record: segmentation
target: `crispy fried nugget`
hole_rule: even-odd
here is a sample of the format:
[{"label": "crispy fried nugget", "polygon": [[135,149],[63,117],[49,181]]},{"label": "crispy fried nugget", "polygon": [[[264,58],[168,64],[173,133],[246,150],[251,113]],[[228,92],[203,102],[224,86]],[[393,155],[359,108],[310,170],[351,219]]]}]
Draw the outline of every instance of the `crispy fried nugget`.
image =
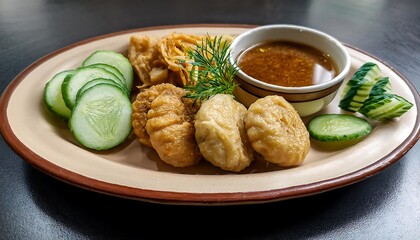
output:
[{"label": "crispy fried nugget", "polygon": [[147,115],[148,119],[146,125],[146,130],[150,137],[150,141],[153,147],[164,162],[176,167],[185,167],[195,165],[202,157],[195,139],[194,116],[194,112],[192,108],[192,102],[188,102],[190,99],[184,99],[185,91],[179,87],[174,89],[169,89],[164,91],[152,101],[150,108]]},{"label": "crispy fried nugget", "polygon": [[255,151],[261,154],[266,161],[285,167],[295,166],[302,163],[309,151],[310,145],[310,141],[309,134],[303,122],[298,114],[290,103],[280,96],[267,96],[257,100],[249,106],[246,121],[246,128],[249,139]]},{"label": "crispy fried nugget", "polygon": [[201,107],[195,116],[196,139],[203,157],[214,165],[228,171],[238,172],[249,166],[253,159],[253,150],[248,140],[245,129],[245,120],[247,109],[240,103],[234,100],[232,95],[226,94],[217,94],[202,103]]}]

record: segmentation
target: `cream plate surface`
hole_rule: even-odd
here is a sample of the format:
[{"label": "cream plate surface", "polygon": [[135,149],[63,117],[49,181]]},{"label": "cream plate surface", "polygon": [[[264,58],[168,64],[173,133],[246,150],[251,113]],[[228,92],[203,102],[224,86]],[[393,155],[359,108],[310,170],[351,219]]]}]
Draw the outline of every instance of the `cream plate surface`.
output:
[{"label": "cream plate surface", "polygon": [[[352,60],[351,74],[366,61],[377,62],[384,76],[389,76],[394,92],[415,104],[408,112],[400,118],[387,123],[375,124],[372,133],[360,143],[346,149],[335,151],[328,151],[312,147],[303,164],[296,168],[283,169],[267,164],[263,161],[257,161],[242,173],[224,172],[206,162],[185,169],[171,167],[162,162],[154,151],[141,146],[133,134],[125,144],[114,149],[102,152],[85,150],[73,138],[65,123],[58,120],[45,109],[42,99],[45,84],[57,72],[78,67],[87,56],[95,50],[104,49],[114,50],[126,54],[130,36],[134,34],[153,35],[160,37],[176,32],[189,34],[236,35],[252,27],[248,25],[179,25],[137,29],[105,35],[79,42],[59,50],[37,61],[17,76],[2,95],[1,104],[1,131],[8,144],[23,158],[35,167],[56,178],[83,188],[117,196],[152,202],[172,204],[212,204],[216,205],[229,204],[244,204],[274,201],[314,194],[348,185],[374,175],[399,159],[416,143],[419,137],[419,96],[413,85],[398,72],[378,58],[351,46],[346,45]],[[321,113],[340,113],[337,96]]]}]

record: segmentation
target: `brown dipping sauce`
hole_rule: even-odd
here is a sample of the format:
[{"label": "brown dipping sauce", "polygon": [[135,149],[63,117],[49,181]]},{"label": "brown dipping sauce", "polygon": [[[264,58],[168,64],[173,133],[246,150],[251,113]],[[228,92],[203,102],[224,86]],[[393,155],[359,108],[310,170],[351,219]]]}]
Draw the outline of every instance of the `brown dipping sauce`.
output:
[{"label": "brown dipping sauce", "polygon": [[254,78],[270,84],[291,87],[308,86],[322,83],[333,79],[337,73],[337,69],[335,63],[331,60],[329,56],[321,51],[310,46],[294,42],[284,41],[268,42],[254,46],[245,51],[239,56],[238,63],[239,68],[248,75]]}]

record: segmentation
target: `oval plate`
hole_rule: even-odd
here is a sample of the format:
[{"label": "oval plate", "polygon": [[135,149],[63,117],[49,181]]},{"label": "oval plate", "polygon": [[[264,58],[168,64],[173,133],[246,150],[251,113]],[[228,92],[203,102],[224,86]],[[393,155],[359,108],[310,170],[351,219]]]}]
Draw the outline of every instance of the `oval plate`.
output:
[{"label": "oval plate", "polygon": [[[303,164],[297,168],[281,169],[261,161],[256,161],[242,173],[223,172],[205,161],[196,166],[187,168],[175,168],[167,165],[160,160],[154,151],[141,146],[133,135],[125,144],[109,151],[99,152],[83,149],[73,138],[65,123],[58,120],[45,109],[42,99],[45,84],[57,72],[78,67],[87,56],[95,50],[108,49],[126,54],[130,36],[134,34],[154,35],[161,37],[174,32],[190,34],[225,34],[236,35],[252,27],[248,25],[205,25],[186,25],[164,26],[130,30],[97,37],[73,44],[50,54],[38,60],[18,75],[10,84],[1,97],[1,132],[7,143],[23,158],[29,163],[44,172],[63,181],[86,189],[116,196],[152,202],[170,204],[215,205],[246,204],[275,201],[315,194],[352,184],[378,173],[402,157],[419,139],[419,95],[412,84],[401,74],[379,59],[352,46],[346,45],[352,59],[352,73],[365,62],[370,61],[377,63],[385,76],[390,77],[394,92],[415,104],[404,116],[391,122],[375,125],[371,134],[359,144],[339,151],[325,151],[312,147]],[[340,113],[337,96],[326,109],[319,113]]]}]

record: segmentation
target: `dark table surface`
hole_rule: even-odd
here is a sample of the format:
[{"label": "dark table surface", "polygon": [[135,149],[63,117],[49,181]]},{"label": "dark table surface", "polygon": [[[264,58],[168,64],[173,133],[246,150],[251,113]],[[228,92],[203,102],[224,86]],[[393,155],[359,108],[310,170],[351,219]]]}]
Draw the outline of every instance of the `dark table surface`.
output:
[{"label": "dark table surface", "polygon": [[[420,147],[418,143],[398,161],[372,177],[346,187],[311,196],[264,204],[229,206],[178,206],[149,203],[110,196],[82,189],[55,179],[39,171],[27,163],[8,146],[4,139],[0,137],[0,239],[131,239],[171,237],[204,239],[420,239]],[[192,0],[166,1],[153,0],[141,1],[104,1],[0,0],[0,87],[1,93],[17,75],[33,62],[45,55],[72,43],[95,36],[125,30],[152,26],[194,23],[231,23],[259,25],[277,23],[299,24],[325,31],[342,41],[373,54],[395,68],[420,89],[420,1],[414,0],[332,1],[279,1],[269,0],[247,1],[239,0],[210,1]]]}]

